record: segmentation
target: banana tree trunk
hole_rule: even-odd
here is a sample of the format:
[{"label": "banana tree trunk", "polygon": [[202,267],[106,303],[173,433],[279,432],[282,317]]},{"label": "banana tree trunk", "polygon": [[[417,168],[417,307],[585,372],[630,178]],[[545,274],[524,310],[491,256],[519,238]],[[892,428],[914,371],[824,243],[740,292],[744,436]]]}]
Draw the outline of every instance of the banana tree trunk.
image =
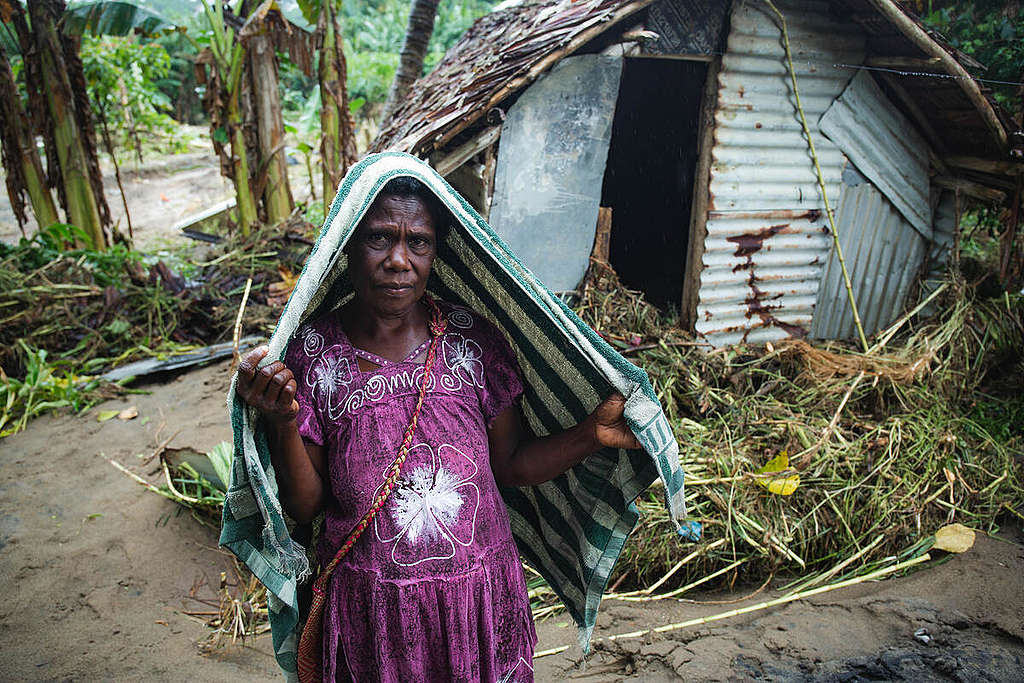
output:
[{"label": "banana tree trunk", "polygon": [[285,149],[285,133],[280,101],[278,84],[279,80],[274,46],[268,35],[261,35],[250,39],[248,47],[251,71],[251,82],[255,109],[257,135],[261,170],[262,195],[269,225],[277,224],[289,217],[294,207],[293,199],[288,179]]},{"label": "banana tree trunk", "polygon": [[231,150],[233,170],[233,181],[236,191],[236,206],[239,224],[243,235],[248,235],[252,227],[258,224],[258,216],[255,196],[250,185],[249,164],[243,127],[243,122],[239,102],[239,88],[236,87],[229,95],[227,114],[227,122],[230,133]]},{"label": "banana tree trunk", "polygon": [[84,133],[77,124],[74,95],[56,26],[57,19],[52,8],[42,0],[30,0],[28,5],[44,86],[47,109],[53,125],[53,133],[69,219],[89,236],[95,249],[102,249],[108,244],[100,216],[100,210],[91,180],[89,163],[83,138]]},{"label": "banana tree trunk", "polygon": [[347,68],[334,0],[322,0],[317,28],[319,43],[319,70],[318,74],[321,97],[321,131],[322,187],[325,216],[336,191],[349,166],[357,160],[353,120],[349,107],[346,78]]},{"label": "banana tree trunk", "polygon": [[400,61],[389,94],[381,121],[382,126],[404,101],[410,87],[422,74],[423,65],[434,26],[436,13],[440,0],[412,0],[409,18],[404,41],[400,54]]},{"label": "banana tree trunk", "polygon": [[59,221],[55,204],[48,188],[34,137],[21,101],[10,64],[4,51],[0,49],[0,142],[2,142],[3,164],[6,170],[6,185],[15,215],[24,235],[24,226],[27,221],[25,196],[27,195],[38,226],[44,228]]}]

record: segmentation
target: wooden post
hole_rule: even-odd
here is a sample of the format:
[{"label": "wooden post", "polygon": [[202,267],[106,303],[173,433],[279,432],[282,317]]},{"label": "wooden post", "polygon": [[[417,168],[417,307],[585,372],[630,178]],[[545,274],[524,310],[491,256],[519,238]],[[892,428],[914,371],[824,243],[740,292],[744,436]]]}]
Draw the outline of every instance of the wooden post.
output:
[{"label": "wooden post", "polygon": [[589,265],[579,288],[581,295],[586,291],[596,278],[598,270],[610,269],[610,238],[611,234],[613,209],[609,207],[599,207],[598,217]]},{"label": "wooden post", "polygon": [[714,116],[718,101],[718,76],[722,59],[716,58],[708,67],[698,122],[698,159],[694,177],[693,193],[680,312],[683,329],[695,332],[696,316],[705,239],[707,234],[707,222],[710,205],[710,178],[711,154],[714,144]]}]

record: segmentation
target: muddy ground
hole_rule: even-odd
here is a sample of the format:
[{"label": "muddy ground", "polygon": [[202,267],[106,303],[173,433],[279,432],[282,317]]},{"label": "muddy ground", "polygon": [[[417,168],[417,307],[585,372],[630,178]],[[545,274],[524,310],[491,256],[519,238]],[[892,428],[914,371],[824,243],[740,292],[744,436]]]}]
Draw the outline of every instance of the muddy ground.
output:
[{"label": "muddy ground", "polygon": [[[230,437],[224,398],[229,379],[226,362],[142,386],[148,392],[111,401],[81,415],[46,416],[33,421],[25,432],[0,440],[0,581],[8,590],[0,610],[0,678],[8,680],[278,680],[267,636],[207,654],[200,651],[209,629],[182,612],[209,609],[189,596],[211,598],[231,560],[216,548],[216,535],[173,503],[145,490],[107,462],[112,458],[150,481],[160,483],[156,462],[144,460],[171,435],[170,446],[205,450]],[[895,680],[1024,681],[1024,536],[1011,529],[998,538],[979,536],[974,549],[941,565],[899,579],[853,587],[710,626],[598,645],[584,663],[577,649],[536,660],[537,681],[820,680],[851,681]],[[670,601],[643,604],[606,601],[599,616],[597,636],[633,631],[718,613],[773,596],[766,591],[746,602],[716,604]],[[538,651],[575,642],[575,633],[565,616],[538,623]],[[98,411],[136,406],[139,418],[97,422]],[[729,601],[746,595],[740,589],[734,594],[700,595],[701,600]],[[932,640],[926,645],[913,637],[923,627]]]}]

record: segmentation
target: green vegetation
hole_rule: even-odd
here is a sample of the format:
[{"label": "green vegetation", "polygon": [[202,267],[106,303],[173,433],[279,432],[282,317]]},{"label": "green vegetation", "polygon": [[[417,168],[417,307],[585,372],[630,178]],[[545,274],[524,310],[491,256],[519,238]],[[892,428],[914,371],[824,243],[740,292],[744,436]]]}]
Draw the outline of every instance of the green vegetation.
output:
[{"label": "green vegetation", "polygon": [[120,147],[133,148],[140,163],[143,157],[143,139],[150,141],[159,136],[169,143],[168,152],[182,151],[182,137],[177,135],[178,123],[167,114],[171,109],[171,100],[159,86],[170,74],[171,58],[163,46],[156,42],[141,43],[130,37],[106,36],[84,36],[82,44],[81,54],[90,102],[95,116],[102,126],[106,126],[118,132],[120,138],[115,143]]},{"label": "green vegetation", "polygon": [[1000,104],[1019,114],[1023,107],[1020,83],[1024,80],[1024,12],[1019,2],[1008,3],[997,0],[971,0],[955,3],[942,0],[924,0],[920,9],[926,24],[940,32],[954,47],[981,62],[987,68],[978,75],[982,78],[1005,83],[987,83]]}]

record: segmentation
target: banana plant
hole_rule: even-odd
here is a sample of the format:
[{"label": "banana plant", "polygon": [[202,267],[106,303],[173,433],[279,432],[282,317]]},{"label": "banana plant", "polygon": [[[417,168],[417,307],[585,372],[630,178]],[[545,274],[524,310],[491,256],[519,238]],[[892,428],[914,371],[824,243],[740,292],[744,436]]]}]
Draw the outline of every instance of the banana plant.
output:
[{"label": "banana plant", "polygon": [[[208,88],[214,88],[220,91],[213,94],[214,104],[221,104],[220,111],[211,111],[211,116],[215,119],[222,113],[224,134],[230,145],[230,158],[233,183],[235,187],[238,220],[242,233],[247,235],[258,220],[256,200],[250,182],[250,170],[243,128],[243,119],[240,104],[241,83],[245,58],[245,48],[236,38],[234,30],[226,23],[222,3],[216,2],[212,5],[206,0],[202,0],[204,13],[211,32],[209,47],[212,58],[213,73]],[[215,129],[214,138],[217,143],[217,134]]]}]

